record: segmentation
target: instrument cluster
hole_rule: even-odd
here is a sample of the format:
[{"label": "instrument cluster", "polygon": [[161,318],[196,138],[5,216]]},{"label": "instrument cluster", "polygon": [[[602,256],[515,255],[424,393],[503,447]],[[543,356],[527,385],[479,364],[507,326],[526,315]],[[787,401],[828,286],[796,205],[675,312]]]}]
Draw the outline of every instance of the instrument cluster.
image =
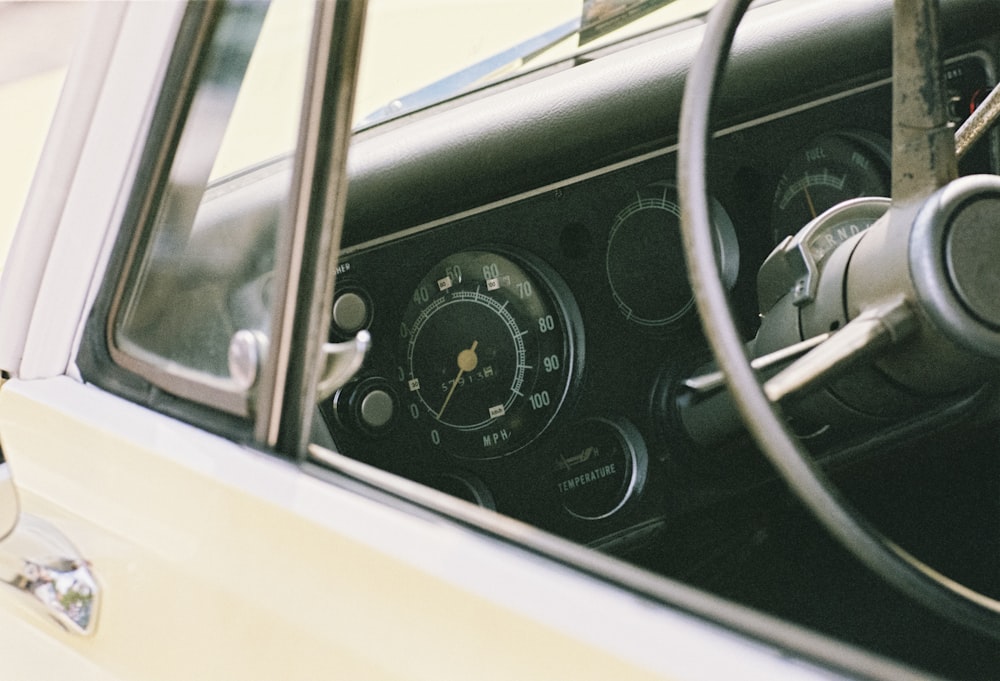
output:
[{"label": "instrument cluster", "polygon": [[[693,486],[717,487],[742,460],[738,457],[721,464],[687,440],[672,411],[678,385],[709,361],[689,288],[678,226],[675,156],[670,148],[459,216],[344,248],[338,271],[331,338],[342,341],[367,328],[374,342],[359,376],[320,406],[340,453],[584,542],[611,542],[661,525],[705,502]],[[731,292],[735,315],[751,339],[758,319],[756,272],[772,248],[821,212],[851,197],[889,194],[889,86],[883,81],[727,130],[710,150],[712,206],[720,274]],[[969,56],[949,66],[957,120],[989,81],[983,61]],[[996,156],[992,141],[972,151],[963,165],[964,172],[992,169]]]}]

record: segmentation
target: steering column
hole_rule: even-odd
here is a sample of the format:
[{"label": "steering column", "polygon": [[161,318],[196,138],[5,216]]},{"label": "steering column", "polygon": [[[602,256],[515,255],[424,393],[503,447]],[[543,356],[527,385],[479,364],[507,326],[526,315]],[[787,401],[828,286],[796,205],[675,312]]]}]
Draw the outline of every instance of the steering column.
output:
[{"label": "steering column", "polygon": [[[710,108],[737,25],[750,0],[720,0],[710,15],[705,39],[689,73],[682,110],[678,172],[684,239],[689,273],[705,333],[744,425],[789,486],[835,537],[866,565],[908,595],[955,622],[1000,640],[1000,602],[952,581],[887,539],[857,514],[829,482],[787,424],[780,402],[831,384],[859,367],[878,373],[883,384],[927,400],[953,395],[971,395],[995,373],[1000,359],[1000,304],[995,293],[1000,287],[1000,179],[990,175],[957,179],[954,134],[947,120],[939,46],[937,0],[896,0],[894,10],[892,201],[883,217],[836,249],[822,267],[804,268],[813,279],[795,279],[765,318],[759,338],[801,340],[801,329],[810,326],[823,334],[813,348],[760,384],[732,317],[715,262],[706,189],[706,149],[710,135]],[[773,296],[776,263],[764,268],[761,290]],[[777,313],[790,306],[801,308],[799,315]],[[811,322],[794,328],[794,321],[808,316]]]}]

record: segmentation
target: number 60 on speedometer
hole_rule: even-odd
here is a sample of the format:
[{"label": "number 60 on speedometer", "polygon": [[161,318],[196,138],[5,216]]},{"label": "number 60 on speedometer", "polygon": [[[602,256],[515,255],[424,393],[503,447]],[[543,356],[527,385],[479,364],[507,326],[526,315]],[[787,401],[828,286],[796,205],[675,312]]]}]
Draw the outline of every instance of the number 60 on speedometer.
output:
[{"label": "number 60 on speedometer", "polygon": [[424,444],[451,456],[476,459],[497,458],[511,453],[537,438],[551,422],[566,397],[582,352],[582,337],[575,331],[577,314],[567,288],[552,270],[541,263],[485,250],[460,252],[446,257],[430,270],[415,288],[400,327],[400,361],[403,399],[411,424]]}]

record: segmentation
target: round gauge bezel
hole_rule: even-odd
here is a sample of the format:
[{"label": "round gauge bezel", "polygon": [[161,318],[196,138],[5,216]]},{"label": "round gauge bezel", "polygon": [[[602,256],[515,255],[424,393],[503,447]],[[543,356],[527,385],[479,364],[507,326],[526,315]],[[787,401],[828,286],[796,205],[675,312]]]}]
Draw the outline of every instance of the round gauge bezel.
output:
[{"label": "round gauge bezel", "polygon": [[[610,227],[604,259],[604,273],[617,309],[627,321],[649,329],[669,328],[689,316],[694,306],[694,298],[689,286],[680,233],[680,207],[678,203],[676,185],[667,181],[658,181],[639,188],[632,199],[617,212]],[[713,199],[711,205],[720,271],[728,289],[735,284],[739,268],[739,245],[732,221],[720,203]],[[662,233],[649,235],[647,226],[637,221],[650,219],[651,211],[659,211],[665,214]],[[673,258],[675,262],[667,263],[668,258]],[[664,301],[671,301],[662,309]]]},{"label": "round gauge bezel", "polygon": [[833,206],[854,198],[887,196],[891,181],[891,166],[890,143],[884,136],[865,130],[847,129],[828,131],[813,138],[809,143],[798,149],[786,164],[778,181],[772,198],[770,224],[775,244],[796,233],[804,226]]},{"label": "round gauge bezel", "polygon": [[[593,417],[574,424],[572,432],[554,460],[554,484],[558,492],[560,506],[567,515],[577,520],[590,522],[604,520],[617,515],[641,495],[648,472],[648,457],[644,441],[637,428],[626,420],[613,420],[601,417]],[[604,479],[615,482],[614,487],[593,490],[591,494],[584,494],[580,499],[579,490],[590,484],[600,484]],[[616,465],[624,465],[624,471],[615,470]],[[598,464],[588,466],[589,459]],[[609,442],[612,453],[607,452]],[[577,465],[581,466],[580,470],[573,469]]]},{"label": "round gauge bezel", "polygon": [[550,266],[534,257],[492,244],[445,254],[415,285],[401,318],[398,357],[404,420],[422,449],[464,460],[488,460],[509,456],[537,440],[553,423],[578,380],[583,354],[583,336],[579,313],[568,287]]}]

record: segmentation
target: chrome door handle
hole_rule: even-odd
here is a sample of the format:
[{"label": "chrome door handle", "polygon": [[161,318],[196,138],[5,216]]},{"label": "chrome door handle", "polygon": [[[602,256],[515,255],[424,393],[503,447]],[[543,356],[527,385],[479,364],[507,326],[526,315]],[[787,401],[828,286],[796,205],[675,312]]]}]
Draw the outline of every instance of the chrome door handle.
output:
[{"label": "chrome door handle", "polygon": [[13,531],[0,542],[0,580],[17,590],[35,610],[39,610],[55,620],[69,632],[85,636],[92,634],[96,626],[100,600],[99,586],[90,569],[89,563],[80,556],[64,535],[49,522],[28,514],[21,514]]}]

